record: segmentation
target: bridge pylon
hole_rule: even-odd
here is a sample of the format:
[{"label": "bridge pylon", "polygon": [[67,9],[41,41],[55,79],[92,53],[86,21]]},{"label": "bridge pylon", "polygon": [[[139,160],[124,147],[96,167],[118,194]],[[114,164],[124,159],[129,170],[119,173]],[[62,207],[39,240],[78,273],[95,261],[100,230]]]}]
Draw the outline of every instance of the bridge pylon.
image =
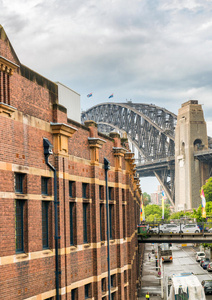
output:
[{"label": "bridge pylon", "polygon": [[197,208],[200,204],[200,188],[205,183],[205,179],[209,178],[208,169],[200,160],[195,157],[195,152],[209,149],[208,148],[208,141],[206,125],[204,118],[202,107],[197,100],[191,100],[182,104],[182,105],[178,112],[177,123],[175,131],[175,207],[176,211]]}]

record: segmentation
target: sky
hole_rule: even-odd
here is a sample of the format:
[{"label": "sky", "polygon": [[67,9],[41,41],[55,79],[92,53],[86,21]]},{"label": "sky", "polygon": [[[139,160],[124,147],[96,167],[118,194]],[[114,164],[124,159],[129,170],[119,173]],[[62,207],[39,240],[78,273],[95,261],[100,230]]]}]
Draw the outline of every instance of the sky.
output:
[{"label": "sky", "polygon": [[[81,95],[81,107],[83,111],[97,104],[109,101],[108,97],[113,94],[113,102],[125,102],[129,100],[138,103],[155,104],[177,114],[181,104],[191,99],[198,100],[202,104],[208,128],[208,135],[212,136],[212,0],[88,0],[84,1],[80,0],[0,0],[0,23],[4,28],[21,63],[53,81],[59,81]],[[90,93],[94,94],[91,98],[86,97]]]}]

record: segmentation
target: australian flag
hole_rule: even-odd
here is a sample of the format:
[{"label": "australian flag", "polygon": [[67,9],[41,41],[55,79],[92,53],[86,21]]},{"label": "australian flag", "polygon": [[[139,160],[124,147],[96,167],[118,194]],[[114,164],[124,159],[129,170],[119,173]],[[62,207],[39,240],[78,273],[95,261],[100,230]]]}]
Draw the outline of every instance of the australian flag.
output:
[{"label": "australian flag", "polygon": [[86,96],[88,97],[92,97],[92,93],[91,93]]},{"label": "australian flag", "polygon": [[113,98],[113,94],[111,94],[108,98],[111,99],[109,98]]}]

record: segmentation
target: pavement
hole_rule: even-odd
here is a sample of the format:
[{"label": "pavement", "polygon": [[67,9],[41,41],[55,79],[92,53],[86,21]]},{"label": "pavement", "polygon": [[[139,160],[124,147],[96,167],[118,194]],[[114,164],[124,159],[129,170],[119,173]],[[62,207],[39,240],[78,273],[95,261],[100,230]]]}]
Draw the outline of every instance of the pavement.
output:
[{"label": "pavement", "polygon": [[[138,294],[138,300],[146,300],[145,296],[147,292],[149,292],[150,298],[150,300],[161,300],[161,287],[160,280],[158,274],[158,270],[156,270],[156,266],[155,255],[151,253],[151,252],[152,248],[152,244],[145,244],[144,258],[143,263],[141,281],[141,288]],[[151,254],[151,258],[149,259],[148,255],[150,252]]]}]

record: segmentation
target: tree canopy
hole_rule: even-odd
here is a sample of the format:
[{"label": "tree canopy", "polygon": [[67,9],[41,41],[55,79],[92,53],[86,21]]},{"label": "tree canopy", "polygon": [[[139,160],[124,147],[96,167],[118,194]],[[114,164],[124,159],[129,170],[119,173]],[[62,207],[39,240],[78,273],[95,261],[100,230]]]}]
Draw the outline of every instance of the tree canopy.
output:
[{"label": "tree canopy", "polygon": [[[151,222],[155,221],[162,220],[162,207],[158,205],[154,204],[150,204],[146,206],[145,207],[145,218],[147,222]],[[170,215],[170,210],[168,205],[166,205],[164,209],[164,219],[168,219]]]},{"label": "tree canopy", "polygon": [[203,185],[204,194],[205,196],[206,202],[212,201],[212,177],[210,177],[206,183],[207,184]]}]

